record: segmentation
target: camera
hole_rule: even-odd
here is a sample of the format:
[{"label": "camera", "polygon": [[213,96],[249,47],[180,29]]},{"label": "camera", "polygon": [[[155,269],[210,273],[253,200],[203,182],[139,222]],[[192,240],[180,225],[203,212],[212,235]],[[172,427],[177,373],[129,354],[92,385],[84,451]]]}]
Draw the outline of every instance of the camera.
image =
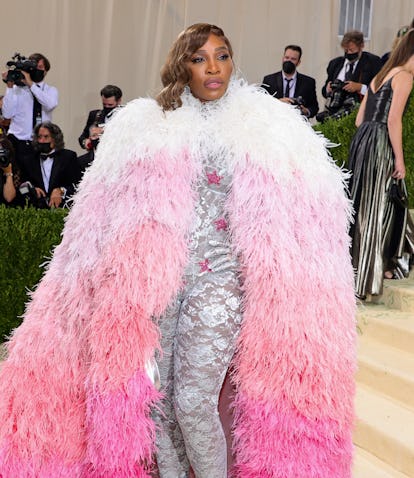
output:
[{"label": "camera", "polygon": [[339,119],[351,113],[355,107],[359,104],[356,94],[350,93],[343,89],[346,84],[346,82],[336,79],[331,82],[331,91],[328,95],[325,105],[325,110],[316,114],[316,121],[323,122],[328,118]]},{"label": "camera", "polygon": [[338,79],[331,82],[331,92],[328,96],[326,103],[326,108],[330,111],[334,112],[342,106],[347,93],[343,88],[346,83]]},{"label": "camera", "polygon": [[342,90],[345,85],[345,82],[339,79],[334,79],[331,83],[331,89],[334,91],[338,90]]},{"label": "camera", "polygon": [[304,105],[304,101],[302,96],[299,96],[295,98],[290,98],[291,104],[295,106],[299,106],[299,107]]},{"label": "camera", "polygon": [[28,203],[40,209],[49,209],[49,197],[42,197],[38,198],[35,187],[33,186],[31,182],[27,181],[20,184],[19,190],[20,194],[25,198]]},{"label": "camera", "polygon": [[0,167],[2,168],[7,167],[10,163],[10,150],[1,145],[0,146]]},{"label": "camera", "polygon": [[23,76],[22,71],[29,73],[34,73],[37,68],[37,62],[33,60],[28,59],[19,53],[15,53],[10,62],[9,60],[6,64],[8,68],[7,77],[3,80],[5,83],[9,82],[13,82],[17,86],[25,86],[22,80],[24,80],[24,74]]}]

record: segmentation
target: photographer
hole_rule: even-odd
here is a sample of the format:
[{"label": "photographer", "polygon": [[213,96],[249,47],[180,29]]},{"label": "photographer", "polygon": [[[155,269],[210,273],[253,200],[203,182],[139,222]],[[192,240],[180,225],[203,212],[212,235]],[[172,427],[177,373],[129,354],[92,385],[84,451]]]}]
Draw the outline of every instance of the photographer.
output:
[{"label": "photographer", "polygon": [[16,186],[19,180],[14,162],[14,150],[10,141],[5,137],[0,137],[0,168],[2,172],[2,177],[0,183],[0,204],[10,204],[15,202],[17,193]]},{"label": "photographer", "polygon": [[104,125],[118,107],[121,106],[122,100],[122,91],[117,85],[107,85],[100,90],[102,105],[102,109],[96,109],[89,112],[87,121],[82,133],[78,139],[80,146],[84,149],[89,150],[91,145],[89,137],[90,133],[90,126],[95,125],[101,126]]},{"label": "photographer", "polygon": [[8,136],[15,149],[16,160],[19,165],[25,156],[29,156],[32,152],[31,141],[34,126],[44,121],[52,121],[52,112],[58,104],[58,92],[56,88],[45,83],[44,79],[50,69],[50,63],[46,57],[39,53],[33,53],[27,60],[19,55],[15,55],[18,61],[8,62],[9,70],[2,73],[3,80],[8,85],[3,101],[3,116],[10,121]]},{"label": "photographer", "polygon": [[99,126],[96,124],[92,124],[89,128],[89,134],[87,143],[87,153],[82,155],[77,158],[82,174],[83,174],[86,168],[93,162],[95,155],[96,149],[99,143],[101,135],[103,134],[103,127]]},{"label": "photographer", "polygon": [[262,83],[262,87],[268,91],[271,95],[283,101],[299,107],[302,114],[310,119],[315,116],[319,109],[316,93],[316,84],[314,78],[302,74],[296,71],[301,61],[302,51],[301,46],[293,45],[289,45],[285,47],[284,54],[282,58],[282,71],[265,76]]},{"label": "photographer", "polygon": [[322,90],[322,94],[327,100],[324,111],[317,116],[317,121],[323,121],[326,117],[331,116],[340,117],[350,112],[354,107],[360,103],[362,98],[366,94],[369,83],[382,67],[381,59],[376,55],[363,51],[364,45],[364,40],[363,33],[358,31],[351,31],[344,34],[341,45],[344,51],[344,56],[338,57],[331,60],[328,65],[327,70],[328,77]]},{"label": "photographer", "polygon": [[26,195],[30,204],[40,208],[52,208],[63,207],[74,192],[75,186],[80,179],[80,170],[75,152],[64,148],[64,140],[62,131],[56,124],[45,122],[36,126],[34,130],[32,156],[25,156],[22,168],[22,176],[23,182],[20,188],[20,192]]}]

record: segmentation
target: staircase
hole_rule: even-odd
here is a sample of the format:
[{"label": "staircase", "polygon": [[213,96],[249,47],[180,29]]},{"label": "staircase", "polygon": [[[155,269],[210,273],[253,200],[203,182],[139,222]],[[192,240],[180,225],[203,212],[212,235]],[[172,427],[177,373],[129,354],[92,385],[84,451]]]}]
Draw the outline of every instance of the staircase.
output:
[{"label": "staircase", "polygon": [[414,271],[408,279],[399,281],[386,280],[384,284],[384,295],[375,303],[365,303],[358,306],[359,343],[358,352],[359,369],[357,375],[356,411],[358,420],[354,434],[354,442],[356,449],[353,478],[414,478]]}]

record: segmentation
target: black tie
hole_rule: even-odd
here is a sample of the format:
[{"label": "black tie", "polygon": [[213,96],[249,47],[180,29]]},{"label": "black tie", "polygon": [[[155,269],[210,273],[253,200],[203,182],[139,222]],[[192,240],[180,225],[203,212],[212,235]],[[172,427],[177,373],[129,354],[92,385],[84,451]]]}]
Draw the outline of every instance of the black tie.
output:
[{"label": "black tie", "polygon": [[351,81],[354,67],[354,63],[348,63],[347,71],[346,72],[345,77],[345,81]]},{"label": "black tie", "polygon": [[32,92],[33,100],[33,128],[37,125],[35,124],[41,123],[42,119],[41,115],[42,111],[42,109],[41,105],[37,99]]},{"label": "black tie", "polygon": [[40,159],[44,160],[49,159],[53,159],[55,157],[56,151],[52,151],[54,152],[46,153],[40,153]]},{"label": "black tie", "polygon": [[285,80],[286,82],[285,92],[284,97],[289,98],[290,88],[290,84],[292,80],[292,77],[291,79],[287,79]]}]

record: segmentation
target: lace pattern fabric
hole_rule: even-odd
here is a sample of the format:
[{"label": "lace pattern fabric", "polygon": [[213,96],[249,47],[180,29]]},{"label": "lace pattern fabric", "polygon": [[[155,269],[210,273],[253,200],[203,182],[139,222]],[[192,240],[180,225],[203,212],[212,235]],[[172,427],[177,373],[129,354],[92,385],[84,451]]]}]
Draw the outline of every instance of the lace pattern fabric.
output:
[{"label": "lace pattern fabric", "polygon": [[224,214],[224,206],[231,179],[227,171],[214,160],[217,156],[209,155],[203,165],[204,172],[198,184],[198,198],[194,223],[191,233],[190,260],[185,272],[185,287],[160,320],[163,356],[159,363],[162,388],[165,398],[156,418],[161,426],[157,439],[159,452],[157,459],[161,478],[179,478],[188,476],[190,463],[197,478],[227,478],[227,445],[218,412],[218,399],[225,376],[233,356],[241,321],[241,295],[236,258],[231,254],[231,246],[227,231],[227,220]]}]

